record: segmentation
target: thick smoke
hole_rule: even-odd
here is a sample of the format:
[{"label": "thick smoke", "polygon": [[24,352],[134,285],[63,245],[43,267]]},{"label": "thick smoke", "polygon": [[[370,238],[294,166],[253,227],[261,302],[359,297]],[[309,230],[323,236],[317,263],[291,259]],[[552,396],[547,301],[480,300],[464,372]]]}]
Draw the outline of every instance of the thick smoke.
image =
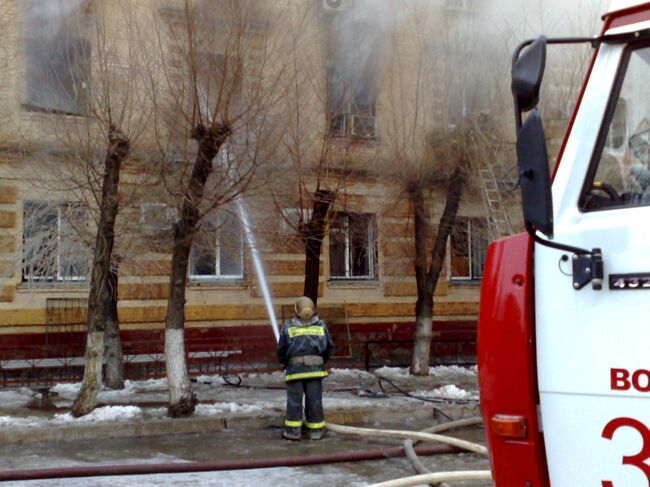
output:
[{"label": "thick smoke", "polygon": [[89,73],[90,43],[81,36],[83,8],[87,0],[23,0],[23,33],[25,45],[26,77],[27,81],[25,102],[27,106],[40,110],[68,113],[82,113],[85,86]]}]

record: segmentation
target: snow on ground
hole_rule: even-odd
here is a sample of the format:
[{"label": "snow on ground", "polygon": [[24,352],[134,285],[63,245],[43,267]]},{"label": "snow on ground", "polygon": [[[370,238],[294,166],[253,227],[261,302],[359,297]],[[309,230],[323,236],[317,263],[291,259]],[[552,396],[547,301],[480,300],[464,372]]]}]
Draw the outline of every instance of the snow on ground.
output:
[{"label": "snow on ground", "polygon": [[[429,372],[430,376],[441,378],[451,378],[460,376],[475,377],[477,374],[477,367],[465,367],[455,366],[436,366],[430,367]],[[402,378],[410,376],[409,368],[405,367],[391,367],[385,366],[375,370],[375,374],[389,379],[394,378]]]},{"label": "snow on ground", "polygon": [[413,395],[423,397],[432,397],[448,399],[478,399],[478,395],[469,392],[460,388],[453,384],[449,384],[433,390],[423,390],[414,392]]},{"label": "snow on ground", "polygon": [[[356,369],[330,369],[330,376],[325,382],[324,406],[328,409],[343,409],[365,407],[385,408],[398,407],[406,401],[413,401],[388,387],[389,396],[380,392],[375,377],[382,376],[394,380],[413,395],[429,398],[468,400],[479,399],[476,385],[476,367],[438,366],[430,368],[430,376],[418,377],[409,375],[408,368],[392,367],[383,367],[372,373]],[[0,426],[20,428],[68,425],[86,423],[103,423],[115,421],[137,421],[162,420],[167,418],[167,410],[164,406],[168,398],[166,379],[152,379],[139,381],[126,381],[124,390],[112,390],[104,388],[98,393],[98,402],[106,405],[81,418],[75,418],[69,413],[59,414],[29,409],[29,404],[38,394],[27,388],[0,392]],[[200,401],[196,411],[197,416],[252,415],[285,409],[284,372],[277,371],[269,373],[250,373],[241,375],[241,388],[229,387],[220,375],[205,375],[197,377],[193,387]],[[59,408],[68,408],[79,392],[81,383],[60,383],[51,388],[52,399]],[[233,375],[233,383],[238,382]]]},{"label": "snow on ground", "polygon": [[[126,380],[124,389],[119,390],[115,390],[104,388],[99,392],[97,400],[100,402],[105,402],[113,400],[121,400],[129,397],[135,394],[145,392],[167,392],[167,383],[166,379],[150,379],[146,380],[136,381]],[[62,399],[74,400],[76,397],[81,387],[81,382],[74,383],[60,383],[51,388],[50,391],[57,394]]]},{"label": "snow on ground", "polygon": [[10,390],[0,391],[0,407],[3,409],[10,409],[23,407],[29,404],[33,399],[35,394],[30,388],[21,388],[16,390]]},{"label": "snow on ground", "polygon": [[266,403],[246,404],[240,404],[233,402],[227,403],[199,404],[196,407],[195,414],[201,416],[209,416],[226,413],[241,413],[246,414],[260,412],[270,409],[270,405]]},{"label": "snow on ground", "polygon": [[[78,424],[112,422],[154,419],[168,419],[166,407],[150,408],[141,408],[137,406],[105,406],[97,408],[87,415],[77,418],[70,413],[64,413],[56,414],[50,418],[42,416],[35,416],[19,417],[6,415],[0,417],[0,427],[8,427],[23,428]],[[219,416],[225,414],[252,414],[271,410],[274,405],[268,402],[257,402],[253,404],[244,404],[233,402],[221,402],[210,404],[198,404],[196,410],[196,416]]]},{"label": "snow on ground", "polygon": [[373,374],[370,373],[364,370],[357,369],[337,368],[333,368],[329,370],[329,372],[331,377],[336,378],[351,378],[355,379],[360,378],[373,378]]},{"label": "snow on ground", "polygon": [[87,422],[92,422],[121,421],[134,419],[142,417],[142,408],[135,406],[105,406],[103,407],[97,408],[90,413],[82,417],[76,418],[70,413],[56,414],[51,421],[55,423],[61,423],[76,422],[80,423]]}]

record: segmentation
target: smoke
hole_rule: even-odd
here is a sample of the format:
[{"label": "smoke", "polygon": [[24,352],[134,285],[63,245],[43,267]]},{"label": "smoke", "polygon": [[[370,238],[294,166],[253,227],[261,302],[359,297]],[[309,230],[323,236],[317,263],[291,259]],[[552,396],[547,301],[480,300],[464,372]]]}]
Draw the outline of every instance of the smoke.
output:
[{"label": "smoke", "polygon": [[340,108],[342,104],[350,100],[364,108],[371,106],[374,101],[376,90],[376,74],[381,53],[385,47],[390,26],[396,21],[394,3],[387,0],[354,0],[343,4],[346,8],[331,15],[331,23],[329,33],[329,48],[331,56],[330,85],[330,102],[333,107]]},{"label": "smoke", "polygon": [[82,113],[85,84],[89,75],[90,43],[81,36],[82,26],[82,17],[87,0],[23,0],[23,35],[25,43],[26,78],[27,82],[26,105],[41,110],[68,113]]},{"label": "smoke", "polygon": [[[368,87],[373,92],[372,82],[368,80],[378,68],[378,64],[385,54],[390,43],[390,33],[409,28],[408,23],[420,21],[416,17],[420,15],[432,17],[448,14],[458,20],[461,16],[449,9],[445,12],[446,0],[350,0],[342,3],[343,9],[331,15],[330,42],[332,86],[339,86],[343,90],[352,90],[356,87]],[[511,51],[521,40],[544,33],[548,36],[579,36],[596,34],[600,26],[600,17],[607,7],[608,0],[527,0],[464,0],[469,10],[474,12],[467,15],[468,21],[460,23],[454,34],[456,43],[475,44],[482,52],[491,51],[507,60]],[[339,103],[351,93],[343,91],[335,91],[333,102]],[[432,29],[430,43],[442,42],[441,34]],[[457,65],[462,66],[465,54],[460,51]]]}]

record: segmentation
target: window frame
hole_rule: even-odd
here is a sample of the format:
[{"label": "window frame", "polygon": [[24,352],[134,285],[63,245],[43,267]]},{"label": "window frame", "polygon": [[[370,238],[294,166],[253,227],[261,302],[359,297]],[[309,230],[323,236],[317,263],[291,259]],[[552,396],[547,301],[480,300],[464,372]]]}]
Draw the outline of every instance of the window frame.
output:
[{"label": "window frame", "polygon": [[239,251],[240,263],[240,274],[231,274],[225,275],[221,274],[221,256],[222,246],[220,240],[220,232],[222,225],[216,225],[216,227],[209,230],[209,233],[214,235],[215,251],[215,273],[210,275],[204,274],[193,274],[193,251],[194,241],[190,252],[188,270],[188,276],[191,281],[196,282],[239,281],[244,279],[245,275],[244,249],[245,243],[244,230],[238,219],[234,219],[239,223],[240,243]]},{"label": "window frame", "polygon": [[481,274],[478,278],[474,276],[472,270],[473,267],[472,262],[474,257],[473,244],[472,223],[476,220],[482,220],[486,234],[486,240],[489,244],[487,237],[488,222],[486,217],[457,216],[454,223],[455,228],[461,221],[467,223],[467,255],[469,276],[453,276],[452,259],[452,250],[453,252],[452,241],[453,233],[450,233],[448,240],[448,257],[447,261],[448,267],[448,281],[451,283],[480,283],[482,280],[487,250],[487,245],[483,252],[482,262],[480,262]]},{"label": "window frame", "polygon": [[[89,222],[88,210],[79,202],[59,202],[31,200],[25,200],[23,203],[23,218],[22,241],[23,245],[22,254],[21,277],[21,283],[26,284],[36,283],[41,284],[86,283],[88,280],[91,269],[90,265],[90,256],[87,256],[85,264],[86,271],[85,275],[65,276],[61,269],[61,262],[62,254],[61,250],[62,238],[63,208],[75,206],[85,211],[86,221]],[[55,273],[51,273],[46,276],[35,276],[31,274],[26,274],[27,266],[25,252],[26,251],[25,244],[25,205],[43,205],[49,209],[56,210],[56,255],[54,269]]]},{"label": "window frame", "polygon": [[[331,224],[328,232],[329,242],[329,277],[331,281],[353,281],[363,282],[374,281],[378,279],[378,246],[376,236],[376,213],[339,212],[335,212],[333,216],[332,223],[340,215],[345,216],[344,233],[344,260],[345,276],[333,275],[332,268],[332,260],[331,256],[332,250],[331,233],[335,225]],[[366,254],[368,257],[368,264],[369,274],[363,275],[353,276],[351,263],[352,257],[351,235],[350,228],[350,215],[368,216],[369,218],[367,229],[368,247]]]},{"label": "window frame", "polygon": [[[613,86],[607,104],[604,115],[599,128],[597,137],[577,203],[578,210],[582,213],[589,213],[621,209],[625,209],[650,206],[646,203],[630,204],[626,203],[618,205],[614,204],[595,208],[586,208],[587,196],[591,192],[597,171],[605,149],[609,133],[609,129],[612,123],[616,108],[627,72],[632,54],[634,51],[650,47],[650,41],[642,41],[631,43],[626,46],[621,56]],[[626,99],[626,105],[630,102]],[[627,139],[624,144],[628,143]]]},{"label": "window frame", "polygon": [[[48,66],[41,66],[37,72],[42,77],[32,78],[36,73],[30,73],[31,65],[38,64],[37,60],[31,59],[30,49],[36,49],[38,44],[48,46],[48,39],[34,38],[28,37],[23,42],[23,49],[25,60],[24,74],[25,78],[24,97],[20,107],[28,111],[76,117],[88,117],[90,100],[89,96],[90,84],[92,77],[92,43],[85,35],[70,38],[66,38],[65,43],[66,48],[65,57],[69,57],[70,43],[74,43],[74,49],[85,54],[84,60],[75,58],[74,70],[75,74],[83,73],[80,79],[70,79],[71,86],[61,86],[55,89],[59,95],[64,94],[67,103],[74,104],[74,110],[68,110],[55,106],[35,103],[32,99],[33,92],[38,91],[37,87],[43,80],[44,70],[48,70]],[[59,42],[56,36],[49,41]],[[72,70],[72,66],[67,67]]]}]

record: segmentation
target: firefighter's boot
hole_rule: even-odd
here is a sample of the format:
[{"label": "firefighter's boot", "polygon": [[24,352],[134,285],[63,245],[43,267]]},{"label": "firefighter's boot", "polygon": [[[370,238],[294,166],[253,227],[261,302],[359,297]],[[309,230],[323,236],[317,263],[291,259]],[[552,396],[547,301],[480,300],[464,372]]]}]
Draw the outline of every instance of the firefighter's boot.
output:
[{"label": "firefighter's boot", "polygon": [[299,427],[295,428],[294,426],[293,428],[285,427],[282,437],[285,439],[293,441],[297,441],[301,440],[301,428]]},{"label": "firefighter's boot", "polygon": [[309,432],[309,439],[312,440],[319,440],[323,437],[324,433],[323,427],[319,429],[310,429]]}]

